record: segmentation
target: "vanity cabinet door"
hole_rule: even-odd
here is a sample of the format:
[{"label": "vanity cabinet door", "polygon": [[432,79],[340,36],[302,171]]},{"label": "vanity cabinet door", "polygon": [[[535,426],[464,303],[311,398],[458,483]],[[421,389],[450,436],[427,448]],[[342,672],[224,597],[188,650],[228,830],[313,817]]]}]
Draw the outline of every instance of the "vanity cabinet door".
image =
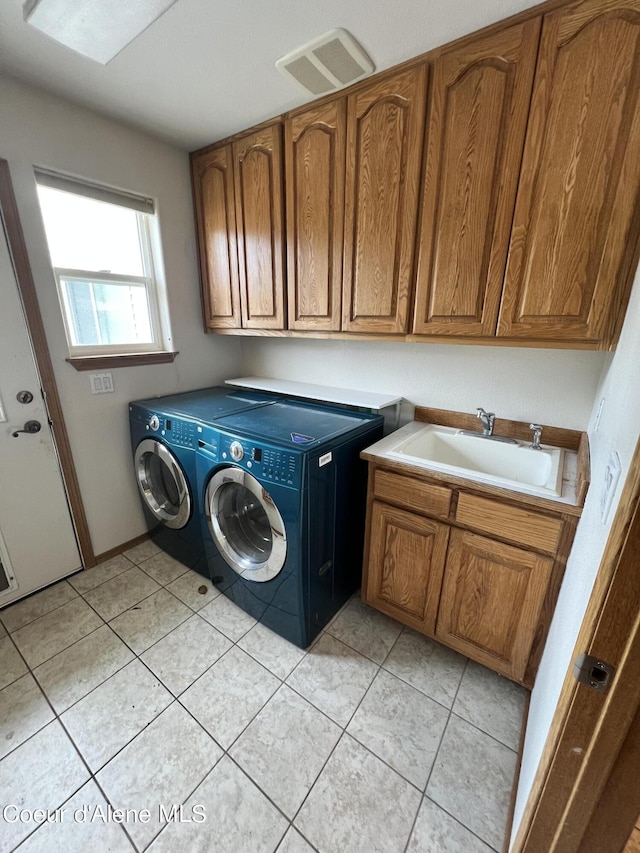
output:
[{"label": "vanity cabinet door", "polygon": [[450,528],[446,525],[382,503],[373,501],[371,513],[369,559],[364,597],[367,602],[381,611],[422,632],[433,635],[435,627],[442,577]]},{"label": "vanity cabinet door", "polygon": [[216,149],[192,156],[191,163],[198,243],[201,280],[203,316],[206,329],[237,328],[241,326],[240,299],[232,159],[231,144]]},{"label": "vanity cabinet door", "polygon": [[534,88],[509,250],[498,335],[534,340],[603,341],[606,346],[614,339],[622,307],[627,300],[640,218],[637,209],[640,181],[640,0],[586,0],[554,10],[544,17]]},{"label": "vanity cabinet door", "polygon": [[417,228],[418,200],[425,120],[427,66],[423,65],[388,77],[361,89],[348,97],[343,306],[343,331],[353,332],[405,334],[409,329],[415,237]]},{"label": "vanity cabinet door", "polygon": [[341,316],[346,118],[346,97],[319,107],[315,107],[288,119],[285,125],[285,173],[286,177],[288,329],[341,331]]},{"label": "vanity cabinet door", "polygon": [[540,17],[474,41],[440,56],[433,64],[420,232],[419,236],[414,333],[436,335],[491,336],[495,335],[520,164],[530,103],[540,27]]},{"label": "vanity cabinet door", "polygon": [[236,214],[238,237],[239,271],[241,297],[242,325],[245,329],[285,329],[283,206],[283,188],[281,127],[279,123],[262,129],[233,143]]},{"label": "vanity cabinet door", "polygon": [[518,681],[523,680],[553,565],[552,559],[461,530],[452,530],[443,583],[436,637],[449,646],[496,671]]}]

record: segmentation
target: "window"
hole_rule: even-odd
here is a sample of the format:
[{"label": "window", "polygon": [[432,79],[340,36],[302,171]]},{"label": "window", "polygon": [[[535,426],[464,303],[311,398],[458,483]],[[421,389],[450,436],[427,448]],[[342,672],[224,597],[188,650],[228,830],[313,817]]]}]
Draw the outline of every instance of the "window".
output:
[{"label": "window", "polygon": [[159,289],[155,279],[150,230],[154,219],[154,205],[152,200],[85,183],[64,176],[37,170],[38,193],[71,359],[92,356],[117,356],[167,351],[168,335],[164,333],[159,304]]}]

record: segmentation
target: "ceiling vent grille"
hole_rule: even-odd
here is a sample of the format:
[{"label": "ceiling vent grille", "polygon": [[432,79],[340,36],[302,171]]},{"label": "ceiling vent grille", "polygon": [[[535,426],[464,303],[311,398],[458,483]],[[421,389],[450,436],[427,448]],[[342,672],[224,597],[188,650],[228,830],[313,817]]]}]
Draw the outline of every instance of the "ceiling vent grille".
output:
[{"label": "ceiling vent grille", "polygon": [[276,63],[277,69],[286,77],[304,89],[307,94],[319,95],[340,89],[374,72],[374,65],[350,34],[345,29],[333,29],[279,59]]}]

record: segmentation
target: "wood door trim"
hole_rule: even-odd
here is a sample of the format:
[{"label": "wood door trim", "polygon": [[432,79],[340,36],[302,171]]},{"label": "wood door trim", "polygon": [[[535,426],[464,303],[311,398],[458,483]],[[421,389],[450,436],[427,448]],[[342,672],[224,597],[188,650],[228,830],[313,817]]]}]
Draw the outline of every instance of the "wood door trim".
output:
[{"label": "wood door trim", "polygon": [[625,740],[621,748],[596,810],[588,824],[578,853],[598,853],[606,848],[607,844],[624,853],[640,853],[640,832],[636,825],[630,838],[626,830],[630,822],[634,822],[640,809],[638,791],[628,784],[629,777],[634,777],[640,764],[640,709],[634,717]]},{"label": "wood door trim", "polygon": [[59,459],[61,471],[83,565],[88,568],[96,564],[87,521],[56,382],[21,223],[7,161],[0,158],[0,206],[8,243],[23,304],[27,323],[42,387],[46,396],[46,405],[51,421],[51,427]]},{"label": "wood door trim", "polygon": [[[567,839],[562,826],[575,827],[577,815],[590,817],[595,807],[593,800],[601,791],[624,740],[638,705],[638,678],[634,679],[634,660],[629,651],[640,635],[637,613],[640,608],[640,584],[637,577],[637,556],[640,550],[640,441],[638,441],[574,651],[596,654],[618,667],[611,693],[603,695],[577,683],[569,666],[542,755],[513,847],[513,853],[537,853],[541,850],[558,853],[577,851],[581,838]],[[625,712],[622,725],[608,725],[622,705]],[[640,787],[636,774],[629,779],[640,802]],[[583,743],[583,755],[572,751],[576,743]],[[543,840],[552,833],[552,847]],[[633,820],[626,828],[627,837],[631,831]],[[609,757],[609,768],[603,760],[603,754]],[[581,712],[580,720],[575,712],[579,704]],[[604,847],[598,853],[610,853]]]}]

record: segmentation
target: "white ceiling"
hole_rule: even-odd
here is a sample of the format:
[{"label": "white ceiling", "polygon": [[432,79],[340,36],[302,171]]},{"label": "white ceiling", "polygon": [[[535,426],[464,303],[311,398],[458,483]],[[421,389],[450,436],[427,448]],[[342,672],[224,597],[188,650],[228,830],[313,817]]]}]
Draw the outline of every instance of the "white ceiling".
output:
[{"label": "white ceiling", "polygon": [[535,4],[533,0],[331,0],[179,0],[105,67],[69,50],[22,21],[22,0],[0,0],[0,72],[47,90],[135,126],[190,151],[304,103],[304,96],[278,73],[274,64],[279,57],[335,26],[349,30],[381,70]]}]

